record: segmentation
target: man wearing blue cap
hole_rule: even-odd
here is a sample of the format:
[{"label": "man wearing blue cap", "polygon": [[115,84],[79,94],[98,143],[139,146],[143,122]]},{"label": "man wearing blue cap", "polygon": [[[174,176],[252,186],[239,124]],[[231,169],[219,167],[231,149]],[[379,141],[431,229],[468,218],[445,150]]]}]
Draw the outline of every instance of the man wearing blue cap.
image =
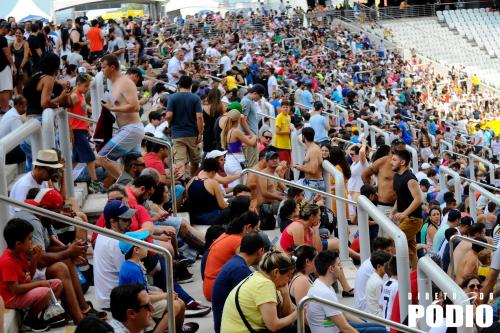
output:
[{"label": "man wearing blue cap", "polygon": [[[154,309],[152,312],[152,316],[157,323],[153,329],[153,333],[163,333],[168,327],[167,304],[167,294],[160,289],[154,286],[150,286],[145,275],[145,268],[141,261],[146,257],[148,252],[146,248],[135,246],[133,244],[123,241],[119,241],[119,247],[126,260],[121,266],[119,274],[119,285],[124,285],[134,283],[138,283],[144,285]],[[183,324],[185,311],[185,303],[174,293],[174,310],[175,320],[178,332],[188,332],[192,333],[198,331],[199,325],[195,323],[187,323]],[[147,231],[138,231],[136,232],[127,232],[126,235],[142,241],[150,235]]]},{"label": "man wearing blue cap", "polygon": [[[110,307],[110,294],[112,289],[118,285],[118,279],[120,268],[125,259],[119,248],[119,241],[115,239],[99,234],[96,239],[94,251],[94,272],[95,294],[96,300],[101,308],[106,309]],[[106,227],[118,233],[124,233],[129,230],[132,218],[135,214],[136,210],[129,207],[121,200],[111,200],[106,205],[103,212],[106,223]]]}]

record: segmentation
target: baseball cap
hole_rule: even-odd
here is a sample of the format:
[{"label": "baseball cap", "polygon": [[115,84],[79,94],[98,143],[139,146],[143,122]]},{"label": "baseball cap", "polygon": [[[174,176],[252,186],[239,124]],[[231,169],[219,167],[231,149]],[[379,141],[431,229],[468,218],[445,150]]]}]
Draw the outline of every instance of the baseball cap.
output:
[{"label": "baseball cap", "polygon": [[266,161],[277,158],[279,157],[278,153],[274,151],[270,151],[266,153],[265,157]]},{"label": "baseball cap", "polygon": [[[133,232],[126,232],[125,235],[133,238],[139,240],[143,240],[149,237],[149,232],[147,231],[135,231]],[[119,243],[119,247],[122,253],[125,255],[136,245],[134,245],[125,241],[120,241]]]},{"label": "baseball cap", "polygon": [[243,110],[243,108],[240,102],[233,102],[228,105],[227,110],[238,110],[241,114]]},{"label": "baseball cap", "polygon": [[218,157],[226,155],[227,151],[211,150],[205,157],[206,159],[211,158],[218,158]]},{"label": "baseball cap", "polygon": [[64,204],[64,199],[58,191],[54,189],[45,188],[40,190],[34,199],[25,200],[25,203],[35,206],[48,209],[55,211],[60,211]]},{"label": "baseball cap", "polygon": [[425,163],[422,164],[421,167],[422,170],[425,170],[430,168],[430,164],[425,162]]},{"label": "baseball cap", "polygon": [[130,219],[136,214],[136,210],[131,208],[125,204],[122,200],[110,200],[106,205],[103,212],[105,219],[109,221],[111,219]]},{"label": "baseball cap", "polygon": [[265,95],[266,90],[264,86],[261,84],[255,84],[247,91],[250,93],[256,93],[263,96],[264,95]]}]

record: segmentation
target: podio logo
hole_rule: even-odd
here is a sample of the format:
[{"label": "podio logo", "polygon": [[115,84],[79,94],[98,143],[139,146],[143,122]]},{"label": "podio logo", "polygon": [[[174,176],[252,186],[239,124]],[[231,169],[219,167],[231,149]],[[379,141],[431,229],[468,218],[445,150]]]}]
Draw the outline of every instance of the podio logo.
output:
[{"label": "podio logo", "polygon": [[[408,327],[417,328],[417,320],[425,317],[426,324],[430,328],[440,327],[444,326],[449,327],[474,327],[474,323],[478,327],[483,328],[490,327],[493,323],[493,308],[489,305],[481,305],[475,306],[471,304],[461,305],[446,305],[445,309],[440,305],[435,303],[439,301],[435,301],[425,309],[423,305],[409,305],[408,312]],[[467,300],[470,301],[474,301],[477,297],[472,297]]]}]

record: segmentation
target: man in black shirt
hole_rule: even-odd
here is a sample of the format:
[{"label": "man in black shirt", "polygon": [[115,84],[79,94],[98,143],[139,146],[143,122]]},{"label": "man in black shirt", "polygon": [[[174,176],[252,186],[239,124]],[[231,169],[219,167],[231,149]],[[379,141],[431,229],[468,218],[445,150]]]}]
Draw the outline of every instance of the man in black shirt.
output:
[{"label": "man in black shirt", "polygon": [[39,64],[40,60],[45,52],[45,40],[39,36],[40,30],[40,26],[39,22],[34,22],[31,27],[31,33],[27,40],[29,45],[33,67],[33,73],[36,73],[39,69]]},{"label": "man in black shirt", "polygon": [[416,247],[416,235],[420,230],[423,224],[421,204],[423,196],[415,175],[411,171],[409,165],[411,158],[411,154],[406,150],[398,150],[392,154],[391,164],[392,169],[395,173],[393,181],[393,186],[397,199],[389,217],[393,220],[397,222],[401,230],[405,233],[408,244],[411,268],[415,269],[417,264]]}]

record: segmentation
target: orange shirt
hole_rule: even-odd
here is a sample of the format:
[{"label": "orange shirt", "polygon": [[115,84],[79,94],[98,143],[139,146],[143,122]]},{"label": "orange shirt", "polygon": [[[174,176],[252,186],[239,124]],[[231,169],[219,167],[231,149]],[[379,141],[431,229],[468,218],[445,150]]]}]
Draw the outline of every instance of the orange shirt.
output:
[{"label": "orange shirt", "polygon": [[90,52],[96,52],[103,51],[103,41],[101,33],[101,29],[97,27],[91,27],[87,33],[87,37],[90,43],[89,48],[90,48]]},{"label": "orange shirt", "polygon": [[216,239],[210,248],[205,267],[205,277],[203,281],[203,292],[207,300],[211,302],[212,291],[215,280],[219,272],[227,261],[234,256],[241,243],[242,237],[240,234],[228,234],[224,233]]}]

